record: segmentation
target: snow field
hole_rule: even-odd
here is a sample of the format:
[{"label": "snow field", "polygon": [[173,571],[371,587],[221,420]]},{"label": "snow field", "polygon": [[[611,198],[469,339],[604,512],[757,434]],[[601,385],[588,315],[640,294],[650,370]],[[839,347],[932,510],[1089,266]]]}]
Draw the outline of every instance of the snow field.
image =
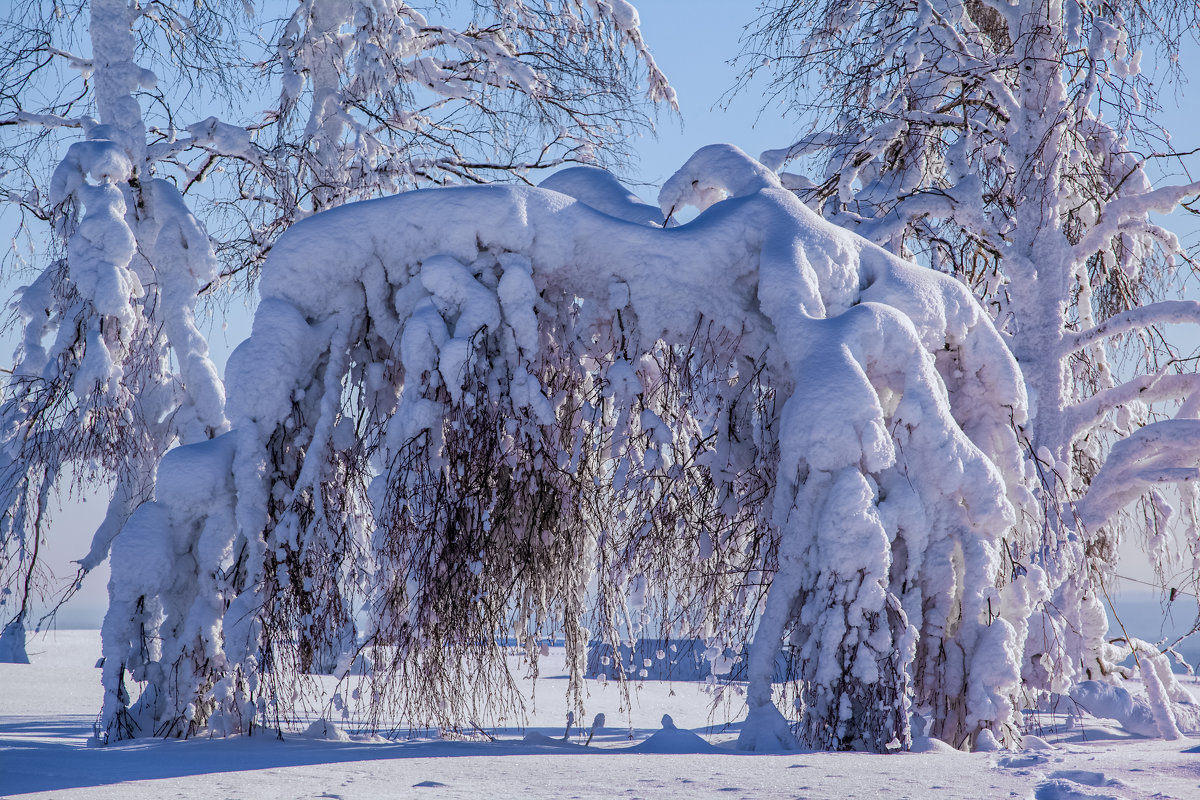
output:
[{"label": "snow field", "polygon": [[[562,743],[566,711],[561,649],[553,648],[537,684],[520,681],[525,697],[537,697],[528,728],[488,728],[495,741],[478,736],[456,740],[425,737],[395,740],[321,741],[295,734],[187,740],[143,739],[101,748],[87,747],[100,697],[98,631],[58,631],[30,641],[31,665],[0,664],[0,796],[30,798],[249,798],[267,800],[290,798],[469,798],[519,797],[525,800],[584,798],[947,798],[1030,798],[1037,800],[1084,798],[1196,798],[1200,792],[1200,750],[1195,741],[1144,740],[1085,717],[1081,726],[1040,737],[1026,736],[1025,750],[965,754],[928,740],[927,751],[885,756],[860,753],[801,753],[750,755],[726,749],[737,736],[737,725],[725,723],[745,713],[737,704],[710,714],[710,698],[693,683],[644,682],[626,715],[615,682],[587,681],[587,724]],[[604,712],[608,725],[585,749],[581,743],[594,713]],[[662,730],[662,714],[670,714],[679,731]],[[660,752],[688,743],[694,752]]]}]

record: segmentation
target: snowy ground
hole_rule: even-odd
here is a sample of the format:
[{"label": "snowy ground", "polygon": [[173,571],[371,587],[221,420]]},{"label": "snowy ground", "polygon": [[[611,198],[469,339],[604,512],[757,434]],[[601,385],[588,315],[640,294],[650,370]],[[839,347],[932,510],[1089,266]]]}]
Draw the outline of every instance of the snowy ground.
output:
[{"label": "snowy ground", "polygon": [[[0,796],[140,799],[144,798],[395,798],[556,798],[907,798],[1034,798],[1048,800],[1100,797],[1192,799],[1200,797],[1200,739],[1170,742],[1139,739],[1093,720],[1019,753],[962,753],[946,750],[898,755],[830,754],[741,755],[725,749],[737,733],[736,725],[725,725],[723,712],[711,720],[707,698],[694,683],[645,683],[629,716],[621,712],[616,686],[590,685],[589,713],[605,712],[608,725],[586,750],[577,736],[566,743],[550,741],[562,735],[566,707],[554,675],[538,681],[538,706],[530,729],[489,730],[496,742],[418,739],[395,742],[329,742],[290,737],[282,742],[268,736],[221,740],[145,741],[99,749],[85,746],[100,697],[97,631],[61,631],[31,642],[32,666],[0,665]],[[706,741],[660,729],[662,714],[670,713],[679,727],[703,734]]]}]

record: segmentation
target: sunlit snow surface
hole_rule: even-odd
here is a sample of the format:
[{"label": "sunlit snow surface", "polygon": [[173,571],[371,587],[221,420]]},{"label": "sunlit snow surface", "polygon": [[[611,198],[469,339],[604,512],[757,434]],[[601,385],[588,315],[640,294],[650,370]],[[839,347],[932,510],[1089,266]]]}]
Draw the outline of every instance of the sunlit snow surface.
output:
[{"label": "sunlit snow surface", "polygon": [[[1025,751],[965,754],[940,748],[931,752],[884,756],[850,753],[747,755],[725,749],[736,737],[742,708],[735,703],[710,715],[710,699],[697,684],[646,682],[637,693],[632,711],[623,712],[618,687],[588,681],[587,723],[563,743],[566,709],[554,656],[543,661],[530,728],[487,728],[494,741],[416,739],[337,742],[312,740],[296,735],[184,741],[141,740],[100,749],[86,747],[100,699],[98,631],[62,631],[30,640],[31,665],[0,665],[0,796],[107,798],[348,798],[522,798],[798,798],[1036,798],[1042,800],[1103,797],[1134,798],[1200,798],[1200,738],[1169,742],[1136,738],[1090,719],[1068,731],[1045,731],[1049,746],[1031,738]],[[607,725],[585,749],[582,742],[595,712],[604,712]],[[670,714],[679,731],[663,730],[663,714]],[[687,734],[701,733],[707,744]]]}]

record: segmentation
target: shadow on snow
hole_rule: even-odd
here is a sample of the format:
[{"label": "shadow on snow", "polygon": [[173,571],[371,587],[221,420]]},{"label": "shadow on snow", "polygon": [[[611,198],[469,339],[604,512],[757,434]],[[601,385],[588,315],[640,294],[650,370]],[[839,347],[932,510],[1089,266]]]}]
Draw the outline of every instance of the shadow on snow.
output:
[{"label": "shadow on snow", "polygon": [[[272,732],[222,739],[197,738],[189,740],[137,739],[100,748],[85,746],[92,732],[92,717],[75,716],[48,721],[31,719],[0,723],[0,793],[5,796],[96,787],[136,781],[190,777],[197,775],[381,760],[418,758],[544,756],[554,754],[599,756],[636,753],[669,754],[740,754],[705,743],[689,730],[634,728],[628,740],[623,729],[610,728],[590,746],[561,738],[563,728],[499,729],[496,741],[452,741],[436,739],[404,739],[381,742],[311,740],[292,733],[280,740]],[[737,725],[697,728],[704,733],[737,729]]]}]

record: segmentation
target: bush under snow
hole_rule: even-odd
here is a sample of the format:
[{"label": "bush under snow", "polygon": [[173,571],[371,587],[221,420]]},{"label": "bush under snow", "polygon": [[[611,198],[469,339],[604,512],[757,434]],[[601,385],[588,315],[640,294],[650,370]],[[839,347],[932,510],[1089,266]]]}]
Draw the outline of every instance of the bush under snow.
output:
[{"label": "bush under snow", "polygon": [[[504,642],[514,636],[534,669],[545,637],[565,638],[576,706],[589,637],[619,647],[643,637],[703,638],[713,654],[747,653],[749,719],[739,743],[745,749],[909,747],[911,711],[930,718],[929,734],[957,746],[1016,738],[1019,691],[1062,691],[1079,673],[1089,640],[1076,622],[1046,611],[1049,597],[1079,618],[1095,605],[1083,587],[1057,581],[1037,563],[1059,543],[1041,540],[1017,427],[1027,418],[1024,385],[1008,349],[966,287],[951,278],[917,266],[820,219],[780,185],[774,174],[729,145],[698,151],[662,190],[662,218],[689,203],[704,211],[691,224],[664,228],[605,172],[584,170],[556,174],[549,189],[493,186],[425,190],[333,209],[296,225],[277,243],[264,267],[254,329],[227,367],[229,434],[170,453],[159,467],[155,501],[142,506],[114,542],[100,738],[240,732],[290,721],[305,700],[305,672],[332,672],[347,684],[327,718],[352,705],[381,728],[398,714],[450,725],[504,706],[510,684]],[[778,710],[772,685],[781,642],[790,648],[798,723]],[[123,686],[127,675],[146,684],[133,704]],[[374,669],[350,674],[363,653]]]}]

